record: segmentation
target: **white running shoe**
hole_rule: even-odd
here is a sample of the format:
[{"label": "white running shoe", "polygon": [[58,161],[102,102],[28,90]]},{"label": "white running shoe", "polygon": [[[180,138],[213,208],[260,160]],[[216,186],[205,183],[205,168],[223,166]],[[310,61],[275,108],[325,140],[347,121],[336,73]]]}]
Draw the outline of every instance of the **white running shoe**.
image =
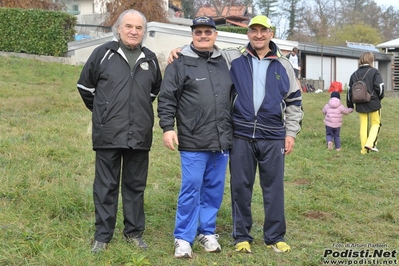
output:
[{"label": "white running shoe", "polygon": [[174,243],[175,249],[174,256],[177,258],[192,258],[192,249],[190,243],[184,240],[180,239],[175,239]]},{"label": "white running shoe", "polygon": [[376,152],[380,152],[379,151],[377,147],[371,147],[365,146],[366,149],[370,151]]},{"label": "white running shoe", "polygon": [[198,236],[198,240],[201,246],[204,247],[205,251],[210,252],[219,252],[221,251],[221,247],[217,240],[219,237],[217,234],[213,235],[205,235],[201,234]]}]

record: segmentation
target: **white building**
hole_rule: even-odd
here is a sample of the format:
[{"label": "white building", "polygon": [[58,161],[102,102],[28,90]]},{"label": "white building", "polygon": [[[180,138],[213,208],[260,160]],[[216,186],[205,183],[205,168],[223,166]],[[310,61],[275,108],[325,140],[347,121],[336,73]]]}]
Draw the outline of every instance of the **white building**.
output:
[{"label": "white building", "polygon": [[[53,0],[56,2],[62,2],[67,6],[68,12],[69,13],[75,15],[89,15],[98,14],[96,15],[107,13],[107,9],[106,4],[104,5],[99,1],[101,0]],[[165,10],[168,10],[168,6],[169,2],[168,0],[161,0],[163,1]],[[111,2],[113,0],[106,0],[107,2]],[[180,0],[178,1],[176,0],[174,1],[181,2]]]}]

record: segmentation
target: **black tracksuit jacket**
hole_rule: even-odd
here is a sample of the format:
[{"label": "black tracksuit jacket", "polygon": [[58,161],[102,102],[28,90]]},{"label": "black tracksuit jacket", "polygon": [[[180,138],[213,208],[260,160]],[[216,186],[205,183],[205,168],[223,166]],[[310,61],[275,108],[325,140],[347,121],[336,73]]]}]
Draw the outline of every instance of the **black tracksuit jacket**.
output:
[{"label": "black tracksuit jacket", "polygon": [[119,42],[115,39],[96,48],[93,52],[84,66],[77,85],[80,94],[87,108],[92,111],[92,120],[93,126],[92,135],[93,149],[128,148],[149,151],[152,143],[154,117],[153,102],[159,92],[162,79],[161,73],[156,55],[144,46],[132,72],[127,60],[119,46]]}]

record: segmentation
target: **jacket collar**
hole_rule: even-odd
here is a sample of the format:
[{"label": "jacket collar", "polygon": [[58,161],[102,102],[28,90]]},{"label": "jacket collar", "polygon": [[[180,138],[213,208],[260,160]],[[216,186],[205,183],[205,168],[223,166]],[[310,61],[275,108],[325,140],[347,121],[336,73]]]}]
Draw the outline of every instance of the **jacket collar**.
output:
[{"label": "jacket collar", "polygon": [[[118,52],[119,49],[121,49],[120,46],[118,39],[114,37],[111,41],[107,43],[105,47],[107,50],[111,50],[115,52]],[[149,59],[150,60],[154,60],[156,57],[155,53],[154,53],[150,50],[144,46],[142,44],[141,46],[141,50],[143,54],[144,52],[145,57]]]}]

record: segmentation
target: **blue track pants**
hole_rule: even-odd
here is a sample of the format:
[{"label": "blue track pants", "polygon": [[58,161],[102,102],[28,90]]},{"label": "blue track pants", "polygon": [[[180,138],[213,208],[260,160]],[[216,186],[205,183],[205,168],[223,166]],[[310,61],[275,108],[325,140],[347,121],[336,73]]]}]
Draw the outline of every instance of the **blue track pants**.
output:
[{"label": "blue track pants", "polygon": [[192,245],[197,235],[202,234],[206,235],[215,234],[217,213],[221,205],[223,197],[226,171],[228,160],[228,152],[198,152],[180,151],[182,175],[181,188],[178,199],[175,228],[174,235],[176,239],[182,239],[188,242]]}]

